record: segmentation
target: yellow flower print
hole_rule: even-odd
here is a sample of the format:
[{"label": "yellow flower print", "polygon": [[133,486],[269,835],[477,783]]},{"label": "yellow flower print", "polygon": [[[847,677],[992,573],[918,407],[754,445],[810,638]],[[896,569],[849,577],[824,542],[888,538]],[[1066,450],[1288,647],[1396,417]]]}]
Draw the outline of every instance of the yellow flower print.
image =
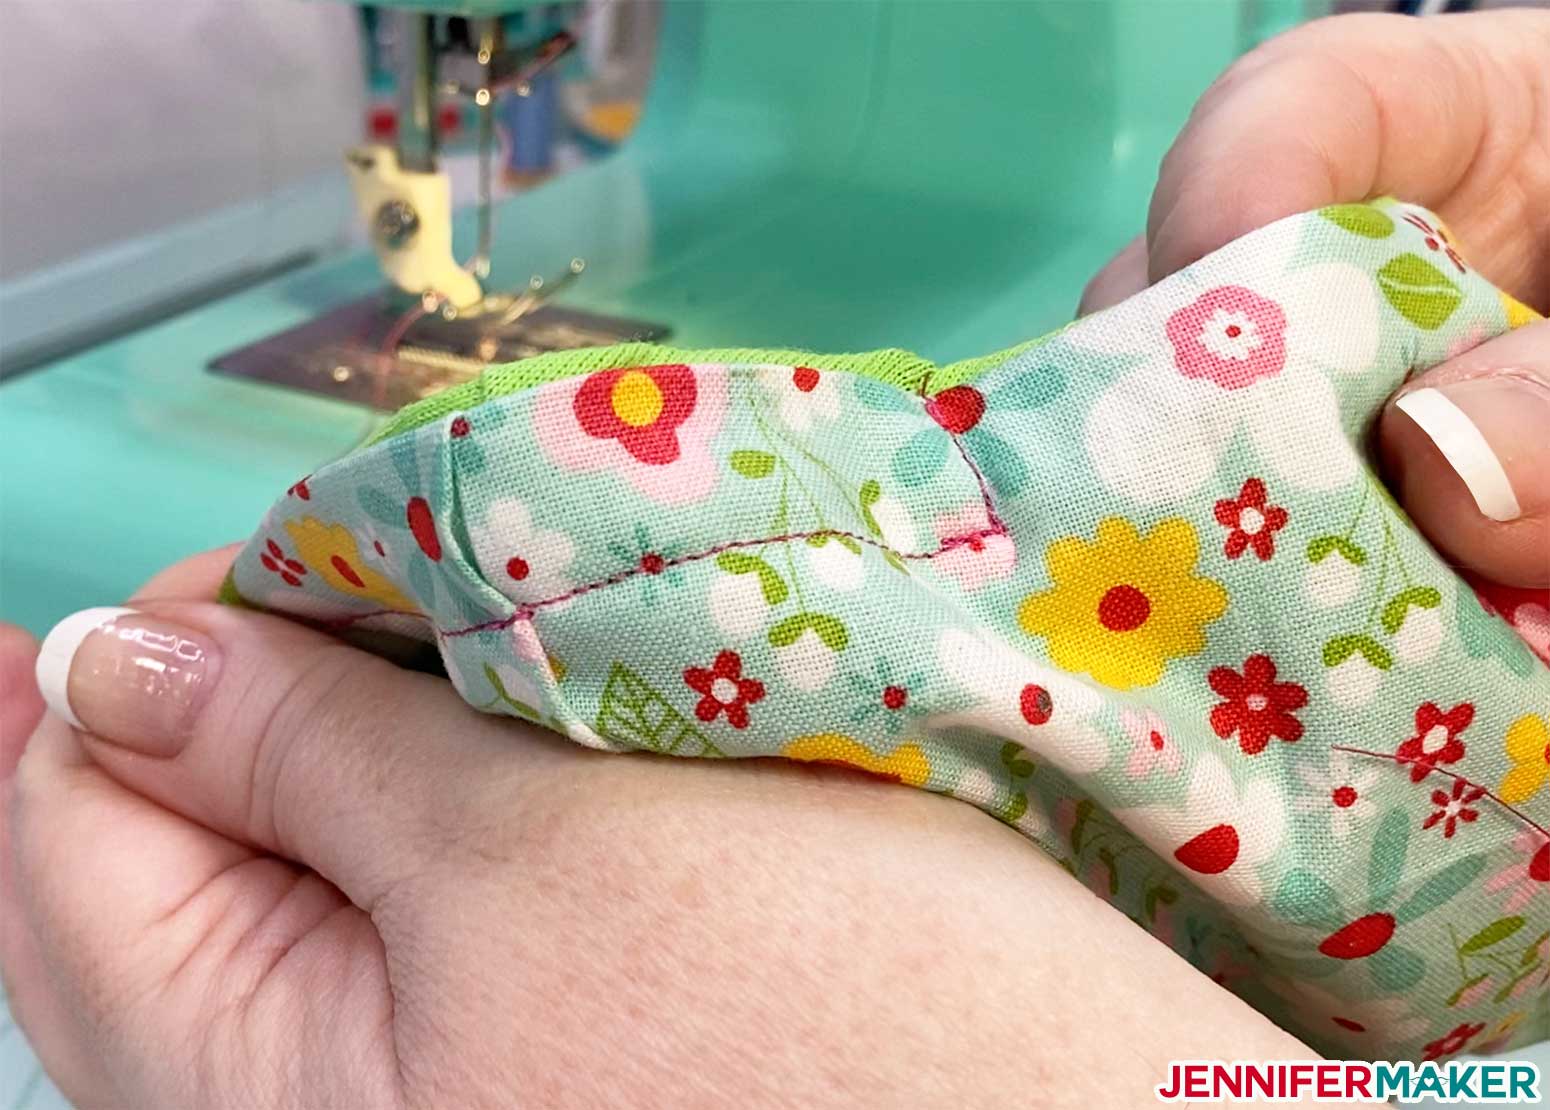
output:
[{"label": "yellow flower print", "polygon": [[931,771],[928,760],[919,746],[912,743],[902,745],[886,756],[878,755],[848,736],[836,733],[822,733],[793,739],[784,748],[781,753],[791,760],[846,766],[916,787],[922,786],[928,781]]},{"label": "yellow flower print", "polygon": [[1053,588],[1025,598],[1017,613],[1019,625],[1031,635],[1047,637],[1050,660],[1067,671],[1087,674],[1100,683],[1121,690],[1157,682],[1170,659],[1199,653],[1205,645],[1204,627],[1224,614],[1229,598],[1222,584],[1194,573],[1199,550],[1195,530],[1186,520],[1175,518],[1162,521],[1143,537],[1129,520],[1113,516],[1100,522],[1093,542],[1074,536],[1061,539],[1048,546],[1045,557]]},{"label": "yellow flower print", "polygon": [[1506,313],[1508,328],[1513,329],[1525,326],[1542,318],[1539,313],[1530,307],[1520,302],[1505,292],[1501,292],[1500,296]]},{"label": "yellow flower print", "polygon": [[1527,713],[1513,722],[1507,730],[1504,740],[1507,755],[1514,765],[1502,781],[1499,792],[1504,801],[1515,804],[1527,800],[1540,790],[1550,776],[1550,719]]},{"label": "yellow flower print", "polygon": [[311,517],[286,521],[284,527],[296,548],[298,558],[335,590],[347,595],[373,601],[388,609],[418,614],[419,608],[388,579],[365,564],[359,553],[355,537],[344,525],[327,523]]}]

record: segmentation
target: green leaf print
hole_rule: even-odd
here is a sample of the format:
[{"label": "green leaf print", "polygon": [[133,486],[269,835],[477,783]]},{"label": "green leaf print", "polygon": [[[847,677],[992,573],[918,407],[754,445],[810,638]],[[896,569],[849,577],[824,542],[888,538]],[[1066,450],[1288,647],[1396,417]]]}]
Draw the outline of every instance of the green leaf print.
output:
[{"label": "green leaf print", "polygon": [[1368,557],[1364,549],[1343,536],[1335,535],[1326,535],[1314,538],[1308,545],[1306,555],[1309,562],[1316,564],[1322,562],[1331,552],[1337,552],[1350,563],[1356,566],[1364,566]]},{"label": "green leaf print", "polygon": [[499,700],[515,711],[521,716],[532,721],[541,722],[542,714],[535,708],[514,698],[509,694],[495,669],[487,662],[483,667],[483,672],[493,688]]},{"label": "green leaf print", "polygon": [[1358,652],[1374,667],[1384,672],[1392,669],[1393,661],[1390,652],[1369,635],[1356,633],[1333,637],[1323,646],[1322,661],[1326,667],[1335,668]]},{"label": "green leaf print", "polygon": [[1413,586],[1398,593],[1386,603],[1382,611],[1381,622],[1385,631],[1391,635],[1401,628],[1411,605],[1428,609],[1437,608],[1441,602],[1441,594],[1436,588],[1428,586]]},{"label": "green leaf print", "polygon": [[742,552],[726,551],[716,557],[717,566],[735,576],[752,573],[758,575],[762,595],[769,606],[780,605],[789,595],[789,589],[782,577],[763,559]]},{"label": "green leaf print", "polygon": [[848,642],[848,632],[844,624],[834,617],[819,613],[803,612],[787,618],[771,628],[768,638],[773,647],[786,647],[792,645],[808,630],[812,630],[826,647],[835,652],[843,651]]},{"label": "green leaf print", "polygon": [[1021,757],[1025,754],[1025,749],[1020,745],[1014,742],[1003,743],[1000,753],[1000,760],[1012,776],[1021,778],[1033,774],[1035,767],[1033,763]]},{"label": "green leaf print", "polygon": [[1322,217],[1349,232],[1369,239],[1382,239],[1391,235],[1395,229],[1394,221],[1385,213],[1371,206],[1363,204],[1347,204],[1326,207],[1319,212]]},{"label": "green leaf print", "polygon": [[892,461],[893,478],[902,488],[913,489],[926,485],[939,473],[947,459],[951,444],[947,433],[940,428],[933,426],[916,433],[895,455]]},{"label": "green leaf print", "polygon": [[1076,805],[1075,818],[1071,833],[1071,845],[1074,853],[1080,854],[1082,847],[1082,840],[1085,827],[1094,811],[1094,803],[1089,799],[1084,799]]},{"label": "green leaf print", "polygon": [[1525,642],[1502,620],[1486,612],[1468,585],[1460,582],[1455,607],[1455,618],[1460,640],[1471,659],[1497,655],[1508,671],[1519,677],[1526,677],[1535,668],[1535,658]]},{"label": "green leaf print", "polygon": [[1521,972],[1505,984],[1493,997],[1493,1003],[1499,1004],[1505,1001],[1519,984],[1530,975],[1535,973],[1539,968],[1533,967]]},{"label": "green leaf print", "polygon": [[1302,869],[1294,869],[1285,876],[1276,891],[1272,904],[1273,911],[1285,920],[1298,924],[1331,927],[1339,924],[1341,920],[1340,900],[1338,895],[1318,874]]},{"label": "green leaf print", "polygon": [[620,663],[614,663],[601,696],[594,729],[603,737],[631,747],[667,754],[708,757],[719,757],[724,754],[692,725],[637,673]]},{"label": "green leaf print", "polygon": [[1383,989],[1396,993],[1410,990],[1424,978],[1426,967],[1424,959],[1407,948],[1391,944],[1368,958],[1368,966],[1374,982]]},{"label": "green leaf print", "polygon": [[1550,936],[1550,931],[1542,934],[1531,943],[1523,952],[1520,962],[1520,966],[1527,967],[1531,965],[1538,966],[1538,949]]},{"label": "green leaf print", "polygon": [[1032,409],[1041,407],[1051,402],[1063,392],[1066,386],[1065,373],[1056,365],[1043,365],[1021,374],[995,389],[993,400],[997,409]]},{"label": "green leaf print", "polygon": [[773,473],[776,463],[776,457],[768,452],[753,450],[737,450],[730,455],[730,465],[735,472],[748,479],[762,479]]},{"label": "green leaf print", "polygon": [[404,522],[404,507],[377,488],[362,485],[357,491],[357,499],[362,509],[377,522],[395,528],[402,527]]},{"label": "green leaf print", "polygon": [[862,484],[859,493],[859,507],[864,522],[869,532],[875,537],[881,537],[881,528],[872,511],[872,507],[881,499],[882,493],[880,484],[874,479],[869,479]]},{"label": "green leaf print", "polygon": [[1418,328],[1434,332],[1447,321],[1462,302],[1463,296],[1456,285],[1434,266],[1414,253],[1406,253],[1395,258],[1378,271],[1378,282],[1387,300],[1403,316]]},{"label": "green leaf print", "polygon": [[1373,839],[1369,864],[1370,907],[1380,910],[1390,902],[1405,866],[1409,834],[1409,818],[1404,808],[1394,808],[1384,816]]},{"label": "green leaf print", "polygon": [[1108,875],[1108,889],[1111,897],[1117,895],[1119,891],[1119,877],[1116,859],[1108,847],[1099,847],[1097,854],[1099,860],[1103,863]]},{"label": "green leaf print", "polygon": [[1486,926],[1462,943],[1459,949],[1460,953],[1474,953],[1490,947],[1513,935],[1525,925],[1525,918],[1521,916],[1507,916],[1499,919]]},{"label": "green leaf print", "polygon": [[1486,865],[1486,855],[1482,853],[1456,861],[1431,876],[1403,903],[1396,910],[1394,915],[1398,924],[1402,925],[1412,921],[1446,902],[1473,882]]},{"label": "green leaf print", "polygon": [[1450,995],[1445,1004],[1449,1007],[1455,1006],[1464,993],[1477,985],[1488,977],[1490,973],[1485,972],[1463,983]]},{"label": "green leaf print", "polygon": [[1017,792],[1011,799],[1001,818],[1006,824],[1014,824],[1024,816],[1028,808],[1028,801],[1025,792]]}]

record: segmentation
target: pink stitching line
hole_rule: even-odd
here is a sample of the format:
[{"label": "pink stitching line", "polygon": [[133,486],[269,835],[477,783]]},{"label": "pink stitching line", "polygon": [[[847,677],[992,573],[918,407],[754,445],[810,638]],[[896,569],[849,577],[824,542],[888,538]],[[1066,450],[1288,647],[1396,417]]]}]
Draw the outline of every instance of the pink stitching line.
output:
[{"label": "pink stitching line", "polygon": [[[843,530],[824,529],[725,542],[705,550],[665,560],[657,573],[718,555],[726,551],[822,537],[847,538],[893,555],[902,560],[930,560],[962,546],[973,544],[995,536],[1008,536],[1009,529],[996,510],[988,481],[961,441],[961,437],[945,430],[978,485],[989,527],[973,532],[943,539],[937,548],[926,552],[904,553],[869,537]],[[433,628],[438,637],[450,638],[506,628],[522,620],[529,620],[536,610],[558,604],[600,589],[620,584],[647,572],[638,565],[618,572],[606,578],[573,588],[561,594],[520,605],[511,615],[452,630]],[[346,628],[360,621],[388,615],[414,616],[430,620],[425,613],[406,614],[399,610],[379,610],[321,622],[325,628]]]},{"label": "pink stitching line", "polygon": [[[1433,766],[1428,770],[1482,791],[1483,796],[1489,798],[1501,808],[1516,817],[1524,824],[1550,841],[1550,831],[1533,820],[1516,807],[1506,802],[1482,784],[1440,767]],[[1410,760],[1402,760],[1394,754],[1336,745],[1332,745],[1330,750],[1356,754],[1392,762],[1399,766],[1409,768]]]}]

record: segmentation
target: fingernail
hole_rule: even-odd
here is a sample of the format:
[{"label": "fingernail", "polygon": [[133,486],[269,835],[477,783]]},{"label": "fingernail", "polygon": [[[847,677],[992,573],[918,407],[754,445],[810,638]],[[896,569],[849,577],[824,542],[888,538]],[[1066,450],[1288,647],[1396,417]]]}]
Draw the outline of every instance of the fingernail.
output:
[{"label": "fingernail", "polygon": [[1544,478],[1550,471],[1550,385],[1529,373],[1508,370],[1413,391],[1398,398],[1395,405],[1424,431],[1468,488],[1480,512],[1489,519],[1505,522],[1550,508],[1550,485]]},{"label": "fingernail", "polygon": [[219,657],[217,649],[208,637],[167,621],[120,607],[86,609],[67,617],[51,630],[40,649],[36,669],[38,685],[50,709],[73,725],[93,733],[100,738],[149,755],[168,757],[182,750],[201,697],[213,680]]}]

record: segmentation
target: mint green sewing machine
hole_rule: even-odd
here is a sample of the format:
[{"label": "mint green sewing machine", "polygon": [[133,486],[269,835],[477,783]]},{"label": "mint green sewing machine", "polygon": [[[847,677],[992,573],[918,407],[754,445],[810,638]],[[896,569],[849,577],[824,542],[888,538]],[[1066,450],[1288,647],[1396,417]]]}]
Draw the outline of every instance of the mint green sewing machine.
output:
[{"label": "mint green sewing machine", "polygon": [[[1018,0],[966,3],[943,0],[813,2],[668,0],[642,124],[620,151],[497,206],[488,275],[476,271],[417,326],[434,329],[446,303],[465,309],[486,292],[522,288],[531,274],[564,274],[574,257],[586,259],[585,273],[550,303],[625,328],[659,325],[677,346],[793,346],[835,351],[900,345],[942,362],[1005,347],[1063,323],[1091,271],[1141,228],[1156,163],[1198,94],[1236,54],[1308,10],[1299,0]],[[361,404],[210,371],[212,361],[381,292],[384,267],[400,286],[418,292],[433,285],[364,250],[332,257],[4,381],[0,386],[0,617],[40,631],[74,608],[118,601],[154,571],[189,553],[246,536],[275,493],[361,438],[368,417]],[[374,194],[378,249],[414,223]],[[516,0],[406,5],[478,17],[521,6]],[[472,210],[452,218],[454,256],[470,255],[480,228]],[[425,212],[417,231],[434,235],[435,212]]]}]

